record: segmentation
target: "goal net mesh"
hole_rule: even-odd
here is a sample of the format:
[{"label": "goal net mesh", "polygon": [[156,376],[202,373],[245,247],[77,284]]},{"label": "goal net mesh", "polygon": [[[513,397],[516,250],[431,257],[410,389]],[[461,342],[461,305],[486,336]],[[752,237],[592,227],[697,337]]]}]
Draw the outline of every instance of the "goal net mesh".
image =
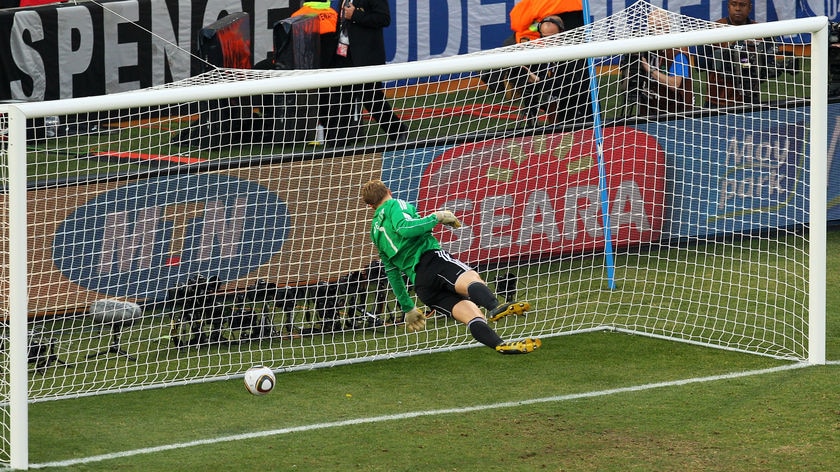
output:
[{"label": "goal net mesh", "polygon": [[[79,111],[50,116],[30,116],[27,126],[30,399],[48,399],[240,376],[251,365],[264,364],[278,371],[477,346],[465,326],[433,313],[424,332],[407,333],[368,235],[372,213],[359,199],[360,186],[377,178],[424,214],[444,208],[455,212],[464,226],[434,230],[446,250],[478,270],[501,300],[528,300],[534,308],[524,316],[507,316],[492,325],[507,340],[539,336],[547,343],[560,343],[558,335],[608,328],[781,358],[807,359],[807,136],[810,58],[783,37],[724,42],[709,34],[704,45],[607,55],[586,44],[730,27],[665,11],[642,2],[600,21],[540,39],[465,56],[372,68],[307,70],[216,70],[159,88],[101,98],[97,111],[81,99]],[[4,217],[1,253],[8,259],[11,228]],[[3,179],[7,180],[7,140],[3,139]],[[0,265],[4,286],[14,276]],[[6,134],[10,120],[4,112],[0,126]],[[5,330],[1,358],[8,363]],[[487,64],[463,71],[464,64]]]}]

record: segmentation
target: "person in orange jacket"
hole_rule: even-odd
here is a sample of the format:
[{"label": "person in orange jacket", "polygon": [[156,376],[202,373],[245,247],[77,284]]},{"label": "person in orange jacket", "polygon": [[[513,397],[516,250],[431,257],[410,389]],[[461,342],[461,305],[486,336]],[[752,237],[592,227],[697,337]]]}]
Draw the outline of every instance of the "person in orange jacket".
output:
[{"label": "person in orange jacket", "polygon": [[[513,7],[510,13],[510,23],[511,29],[514,33],[516,43],[540,38],[539,23],[546,18],[554,15],[561,16],[567,30],[583,25],[582,6],[582,0],[522,0]],[[572,18],[578,15],[565,15],[572,12],[579,13],[580,21],[574,21]]]},{"label": "person in orange jacket", "polygon": [[[592,122],[593,116],[587,78],[587,64],[585,60],[577,60],[535,65],[531,67],[510,70],[507,84],[524,95],[522,105],[527,117],[526,122],[529,127],[536,124],[537,116],[546,111],[549,122],[561,124]],[[511,28],[514,33],[504,44],[520,43],[563,32],[584,25],[584,18],[582,8],[582,0],[522,0],[514,6],[510,13]]]},{"label": "person in orange jacket", "polygon": [[316,1],[304,2],[300,8],[291,14],[292,17],[303,15],[317,15],[319,19],[319,31],[322,35],[336,32],[338,17],[336,10],[332,8],[329,0],[325,1]]}]

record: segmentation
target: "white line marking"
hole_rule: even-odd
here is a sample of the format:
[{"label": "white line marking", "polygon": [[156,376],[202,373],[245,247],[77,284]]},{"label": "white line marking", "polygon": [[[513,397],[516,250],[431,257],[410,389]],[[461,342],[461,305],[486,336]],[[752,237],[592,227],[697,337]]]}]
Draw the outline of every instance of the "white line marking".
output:
[{"label": "white line marking", "polygon": [[[250,433],[151,447],[68,460],[28,465],[33,469],[56,467],[65,467],[128,457],[212,444],[266,437],[331,428],[400,420],[422,417],[464,413],[544,403],[558,402],[654,389],[746,377],[802,368],[812,366],[806,363],[797,363],[772,368],[719,375],[655,383],[597,391],[547,397],[457,408],[430,410],[321,423]],[[840,362],[831,362],[828,364],[836,364]]]}]

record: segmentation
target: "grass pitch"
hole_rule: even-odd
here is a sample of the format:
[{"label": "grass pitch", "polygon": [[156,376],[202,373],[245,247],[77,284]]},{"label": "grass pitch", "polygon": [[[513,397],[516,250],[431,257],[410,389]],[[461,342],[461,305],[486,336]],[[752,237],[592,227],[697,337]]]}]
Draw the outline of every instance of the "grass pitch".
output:
[{"label": "grass pitch", "polygon": [[387,471],[570,470],[626,471],[669,470],[758,471],[771,470],[832,470],[840,449],[840,396],[836,381],[840,364],[840,270],[840,231],[829,232],[827,349],[828,365],[808,367],[763,357],[617,333],[600,332],[545,339],[542,349],[528,356],[500,356],[485,348],[472,349],[280,374],[275,391],[261,398],[248,395],[238,380],[32,404],[30,408],[30,460],[34,467],[76,471],[341,470]]}]

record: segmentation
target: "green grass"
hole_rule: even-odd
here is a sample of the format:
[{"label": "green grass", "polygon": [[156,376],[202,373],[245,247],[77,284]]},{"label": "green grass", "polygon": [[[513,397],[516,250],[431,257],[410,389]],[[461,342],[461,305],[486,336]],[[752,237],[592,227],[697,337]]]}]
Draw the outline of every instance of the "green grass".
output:
[{"label": "green grass", "polygon": [[34,463],[259,432],[365,418],[555,397],[556,401],[459,413],[451,413],[308,430],[171,450],[71,466],[66,470],[369,470],[374,471],[493,470],[829,470],[838,450],[837,366],[815,367],[742,378],[567,399],[561,397],[778,366],[781,362],[758,357],[614,333],[595,333],[548,339],[543,349],[533,356],[501,357],[483,348],[280,375],[278,389],[263,398],[246,395],[239,380],[32,405],[30,416]]},{"label": "green grass", "polygon": [[[30,409],[30,462],[38,464],[151,448],[163,450],[70,465],[60,469],[77,471],[338,470],[388,471],[569,470],[627,471],[680,470],[760,471],[769,470],[831,470],[840,451],[840,390],[836,389],[840,355],[840,270],[840,231],[829,232],[827,355],[835,364],[683,384],[678,381],[790,366],[787,362],[764,357],[612,332],[601,332],[546,338],[542,349],[532,355],[508,357],[480,348],[279,374],[276,391],[262,398],[246,394],[240,380],[226,381],[31,404]],[[172,448],[166,446],[220,438],[232,440]],[[274,432],[262,438],[242,436],[265,431]]]}]

